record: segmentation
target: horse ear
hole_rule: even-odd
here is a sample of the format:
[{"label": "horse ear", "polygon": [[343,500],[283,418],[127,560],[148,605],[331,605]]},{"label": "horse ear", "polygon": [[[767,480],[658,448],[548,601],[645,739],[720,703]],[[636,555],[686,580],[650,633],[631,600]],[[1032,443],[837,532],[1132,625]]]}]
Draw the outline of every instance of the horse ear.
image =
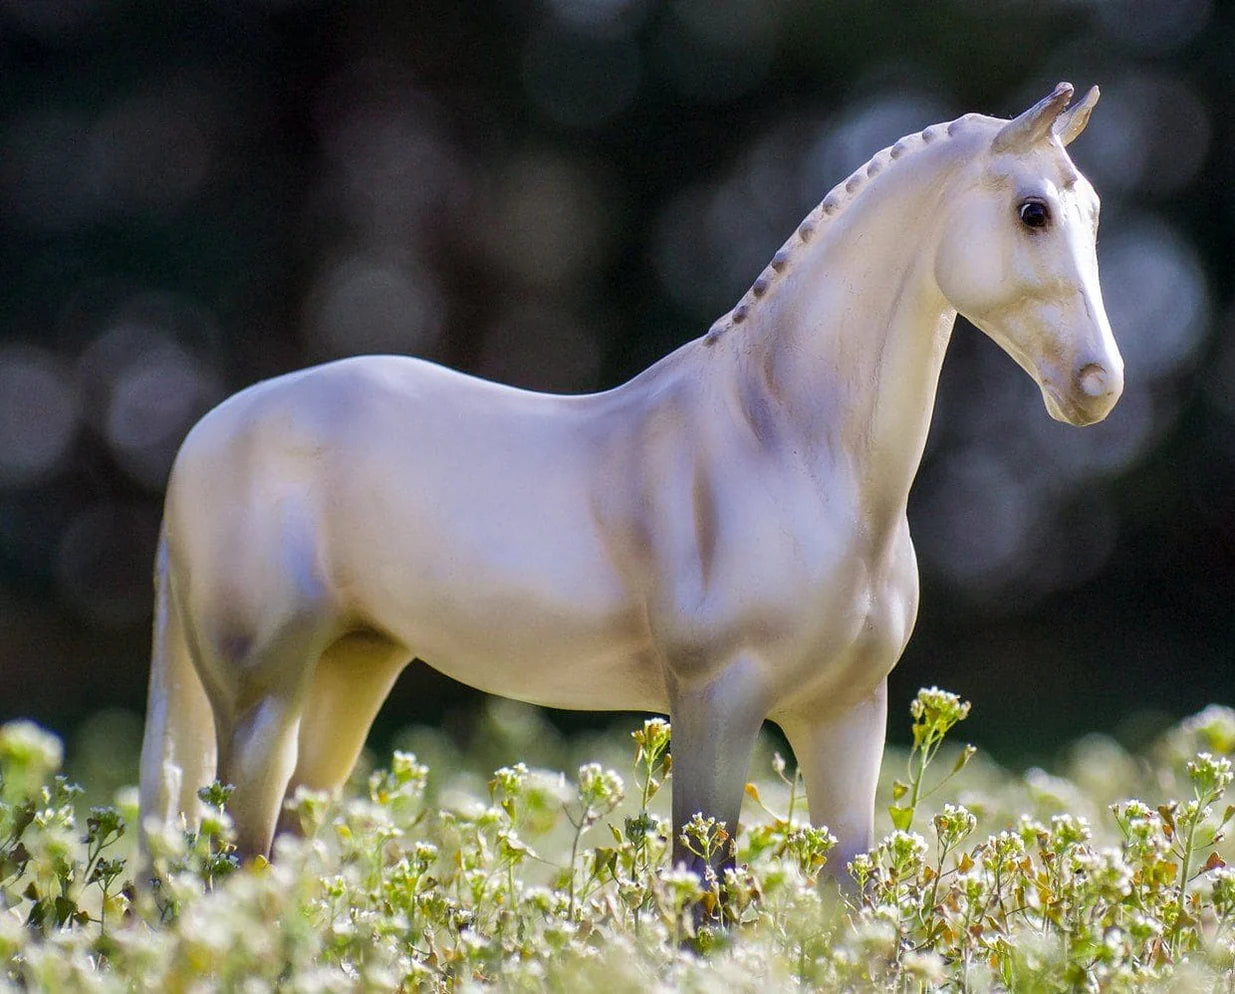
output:
[{"label": "horse ear", "polygon": [[1084,98],[1078,103],[1061,113],[1053,126],[1053,130],[1060,138],[1064,145],[1070,144],[1086,127],[1092,110],[1099,98],[1100,94],[1099,88],[1095,85],[1089,89]]},{"label": "horse ear", "polygon": [[996,135],[992,144],[992,151],[1001,152],[1029,148],[1050,135],[1053,125],[1071,99],[1074,89],[1070,83],[1059,82],[1052,93],[1003,127]]}]

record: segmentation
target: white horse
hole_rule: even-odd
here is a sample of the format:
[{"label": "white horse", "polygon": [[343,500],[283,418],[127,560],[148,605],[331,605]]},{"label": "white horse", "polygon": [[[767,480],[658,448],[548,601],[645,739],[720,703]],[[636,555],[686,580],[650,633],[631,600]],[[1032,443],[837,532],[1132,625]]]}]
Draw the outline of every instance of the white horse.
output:
[{"label": "white horse", "polygon": [[243,854],[269,853],[286,797],[298,786],[335,790],[351,771],[372,720],[400,671],[414,658],[489,693],[558,708],[667,711],[673,731],[675,831],[699,810],[735,830],[752,748],[765,717],[781,725],[804,772],[811,818],[838,836],[837,866],[872,844],[875,785],[885,737],[886,681],[915,624],[919,585],[905,508],[927,435],[941,363],[958,311],[1002,346],[1038,383],[1051,416],[1081,426],[1104,418],[1122,392],[1123,367],[1100,297],[1095,247],[1099,200],[1063,148],[1084,129],[1098,89],[1069,109],[1072,86],[1063,85],[1012,122],[972,114],[896,141],[833,190],[796,230],[736,307],[709,330],[615,390],[584,396],[550,396],[486,382],[410,357],[349,358],[259,383],[222,402],[188,434],[171,473],[157,563],[153,657],[141,774],[142,820],[197,816],[196,789],[216,777],[235,786],[229,805]]}]

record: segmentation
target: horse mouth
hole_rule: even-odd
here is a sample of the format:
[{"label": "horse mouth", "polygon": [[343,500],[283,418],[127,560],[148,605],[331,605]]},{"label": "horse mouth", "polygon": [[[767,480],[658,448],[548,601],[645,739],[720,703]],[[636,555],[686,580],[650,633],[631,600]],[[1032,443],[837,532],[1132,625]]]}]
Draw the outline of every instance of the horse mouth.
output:
[{"label": "horse mouth", "polygon": [[1089,397],[1085,399],[1091,402],[1087,405],[1079,402],[1075,399],[1061,396],[1051,387],[1045,385],[1042,390],[1047,411],[1054,420],[1078,427],[1084,427],[1103,421],[1114,405],[1114,400],[1096,406]]}]

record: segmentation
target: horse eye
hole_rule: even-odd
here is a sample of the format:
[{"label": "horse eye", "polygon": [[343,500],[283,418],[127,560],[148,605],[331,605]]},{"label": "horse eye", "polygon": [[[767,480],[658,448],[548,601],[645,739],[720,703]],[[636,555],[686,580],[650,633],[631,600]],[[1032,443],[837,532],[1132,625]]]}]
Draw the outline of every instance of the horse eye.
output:
[{"label": "horse eye", "polygon": [[1027,226],[1033,228],[1042,228],[1049,222],[1050,214],[1046,204],[1037,200],[1027,200],[1020,205],[1019,214],[1021,221]]}]

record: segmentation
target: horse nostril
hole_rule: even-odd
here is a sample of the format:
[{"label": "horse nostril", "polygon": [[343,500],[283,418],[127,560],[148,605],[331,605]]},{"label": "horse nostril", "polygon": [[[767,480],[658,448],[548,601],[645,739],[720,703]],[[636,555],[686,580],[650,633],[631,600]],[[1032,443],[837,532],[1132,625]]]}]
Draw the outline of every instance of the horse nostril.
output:
[{"label": "horse nostril", "polygon": [[1090,363],[1083,367],[1077,375],[1078,383],[1082,392],[1089,397],[1100,397],[1110,392],[1110,381],[1107,372],[1100,364]]}]

